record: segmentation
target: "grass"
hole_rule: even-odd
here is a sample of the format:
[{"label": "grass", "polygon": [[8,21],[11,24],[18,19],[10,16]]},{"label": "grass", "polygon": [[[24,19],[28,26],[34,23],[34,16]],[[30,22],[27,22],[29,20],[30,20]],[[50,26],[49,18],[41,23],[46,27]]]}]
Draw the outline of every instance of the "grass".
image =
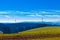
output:
[{"label": "grass", "polygon": [[27,39],[30,40],[60,40],[60,37],[53,37],[55,38],[50,38],[38,39]]},{"label": "grass", "polygon": [[37,35],[42,34],[60,34],[60,27],[58,26],[53,26],[55,27],[52,26],[50,27],[46,27],[33,29],[22,32],[19,32],[19,34],[23,36],[24,35],[36,35],[39,34]]},{"label": "grass", "polygon": [[0,36],[14,36],[19,35],[19,36],[23,35],[21,36],[26,35],[31,35],[44,34],[60,34],[60,26],[53,26],[49,27],[37,28],[25,31],[13,34],[0,34]]},{"label": "grass", "polygon": [[[50,26],[52,27],[47,27],[37,28],[25,31],[13,34],[0,34],[0,36],[24,36],[35,35],[48,34],[60,34],[60,26]],[[40,39],[41,38],[32,39],[34,38],[30,39],[28,37],[28,40],[60,40],[60,36],[58,37],[51,37],[42,38]]]},{"label": "grass", "polygon": [[27,39],[30,40],[60,40],[60,37],[52,37],[54,38],[50,38],[38,39]]}]

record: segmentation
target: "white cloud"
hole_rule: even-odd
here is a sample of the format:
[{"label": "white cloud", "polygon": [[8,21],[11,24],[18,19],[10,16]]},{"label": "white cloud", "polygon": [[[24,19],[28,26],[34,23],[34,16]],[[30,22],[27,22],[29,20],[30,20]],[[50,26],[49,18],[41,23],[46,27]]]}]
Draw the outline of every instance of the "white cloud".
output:
[{"label": "white cloud", "polygon": [[38,14],[46,14],[44,15],[49,14],[60,14],[57,12],[60,12],[60,10],[53,10],[45,11],[47,10],[41,11],[42,10],[38,11],[30,11],[26,12],[22,11],[0,11],[0,14],[35,14],[33,15]]},{"label": "white cloud", "polygon": [[30,17],[34,16],[33,17],[37,16],[41,17],[40,16],[42,17],[42,15],[38,14],[31,14],[26,16],[32,16]]},{"label": "white cloud", "polygon": [[[15,17],[18,16],[17,20],[19,18],[24,17],[26,19],[27,16],[29,18],[30,17],[30,20],[25,20],[23,19],[21,20],[20,18],[19,21],[18,20],[16,22],[22,22],[22,20],[24,21],[39,21],[40,20],[41,21],[41,17],[48,18],[45,21],[53,21],[54,20],[55,21],[54,18],[58,17],[57,18],[60,18],[60,14],[59,14],[60,13],[60,10],[55,10],[54,12],[53,10],[47,11],[45,10],[45,11],[33,11],[33,12],[29,11],[29,12],[22,12],[22,11],[0,11],[0,15],[2,15],[2,14],[6,14],[6,15],[1,16],[0,18],[4,18],[5,17],[6,19],[5,20],[1,20],[1,22],[15,22],[15,19],[13,19],[13,17],[12,17],[12,19],[11,19],[11,16],[14,16]],[[15,14],[24,15],[24,16],[19,16]],[[37,19],[38,16],[38,20],[36,20],[34,19],[36,17],[36,19]],[[26,15],[26,17],[25,17],[25,14],[28,14],[28,15]],[[57,19],[56,21],[60,21]],[[32,17],[34,20],[31,19]],[[9,14],[8,16],[7,14]],[[9,18],[9,20],[7,18]],[[54,14],[52,15],[52,14]],[[51,18],[53,18],[51,19]],[[58,13],[59,12],[59,13]],[[50,14],[51,14],[51,15]],[[31,16],[31,17],[30,16]],[[48,20],[47,20],[48,19]],[[7,21],[6,21],[7,20]],[[9,21],[10,20],[10,21]]]},{"label": "white cloud", "polygon": [[10,18],[10,16],[6,15],[5,16],[6,18]]},{"label": "white cloud", "polygon": [[51,10],[54,12],[60,12],[60,10]]},{"label": "white cloud", "polygon": [[7,14],[11,12],[1,11],[0,10],[0,14]]},{"label": "white cloud", "polygon": [[28,12],[16,11],[16,13],[21,14],[30,14],[30,12]]},{"label": "white cloud", "polygon": [[36,16],[34,15],[26,15],[29,16]]},{"label": "white cloud", "polygon": [[37,14],[35,15],[37,16],[41,16],[43,15]]},{"label": "white cloud", "polygon": [[43,14],[49,13],[45,11],[41,11],[41,13],[45,13]]},{"label": "white cloud", "polygon": [[60,15],[45,15],[43,16],[50,17],[60,17]]}]

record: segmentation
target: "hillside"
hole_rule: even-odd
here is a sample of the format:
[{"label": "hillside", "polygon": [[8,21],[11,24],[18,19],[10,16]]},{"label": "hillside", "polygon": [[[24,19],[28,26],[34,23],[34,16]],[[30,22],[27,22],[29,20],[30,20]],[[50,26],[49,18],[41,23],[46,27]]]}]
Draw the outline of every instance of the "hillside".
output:
[{"label": "hillside", "polygon": [[49,26],[51,27],[47,27],[37,28],[33,29],[21,32],[19,32],[21,36],[22,35],[35,35],[39,34],[37,35],[42,34],[60,34],[60,26]]},{"label": "hillside", "polygon": [[46,22],[41,23],[43,22],[22,22],[20,23],[0,23],[0,31],[2,31],[4,33],[8,33],[8,34],[12,33],[16,33],[25,31],[33,29],[38,28],[49,26],[60,26],[60,25],[56,25],[59,24],[59,23]]},{"label": "hillside", "polygon": [[51,26],[49,27],[37,28],[36,29],[28,30],[23,32],[19,32],[20,36],[21,36],[25,39],[36,40],[60,40],[60,27],[58,26],[53,26],[55,27]]},{"label": "hillside", "polygon": [[17,40],[17,39],[20,40],[18,39],[25,40],[60,40],[60,26],[46,26],[48,27],[37,28],[25,31],[14,34],[0,34],[0,38],[1,36],[4,40],[4,38],[9,40],[9,37],[11,39],[15,38]]}]

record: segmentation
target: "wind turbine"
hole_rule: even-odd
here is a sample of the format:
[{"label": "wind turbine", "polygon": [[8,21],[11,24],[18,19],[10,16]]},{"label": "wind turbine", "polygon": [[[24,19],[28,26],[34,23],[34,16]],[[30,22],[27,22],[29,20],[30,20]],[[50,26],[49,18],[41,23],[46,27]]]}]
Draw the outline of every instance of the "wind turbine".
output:
[{"label": "wind turbine", "polygon": [[16,24],[16,17],[14,15],[15,21]]},{"label": "wind turbine", "polygon": [[16,23],[16,19],[15,17],[15,21]]},{"label": "wind turbine", "polygon": [[42,14],[42,24],[43,22],[43,18],[44,16]]}]

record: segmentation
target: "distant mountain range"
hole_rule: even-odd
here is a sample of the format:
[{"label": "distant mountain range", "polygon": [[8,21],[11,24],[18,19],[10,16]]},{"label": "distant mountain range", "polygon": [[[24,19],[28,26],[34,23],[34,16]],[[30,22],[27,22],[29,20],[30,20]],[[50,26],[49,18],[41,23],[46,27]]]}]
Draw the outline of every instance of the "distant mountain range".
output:
[{"label": "distant mountain range", "polygon": [[4,33],[15,33],[24,31],[32,29],[37,28],[48,26],[60,26],[60,23],[55,22],[57,23],[49,22],[23,22],[19,23],[0,23],[0,31],[2,31]]}]

